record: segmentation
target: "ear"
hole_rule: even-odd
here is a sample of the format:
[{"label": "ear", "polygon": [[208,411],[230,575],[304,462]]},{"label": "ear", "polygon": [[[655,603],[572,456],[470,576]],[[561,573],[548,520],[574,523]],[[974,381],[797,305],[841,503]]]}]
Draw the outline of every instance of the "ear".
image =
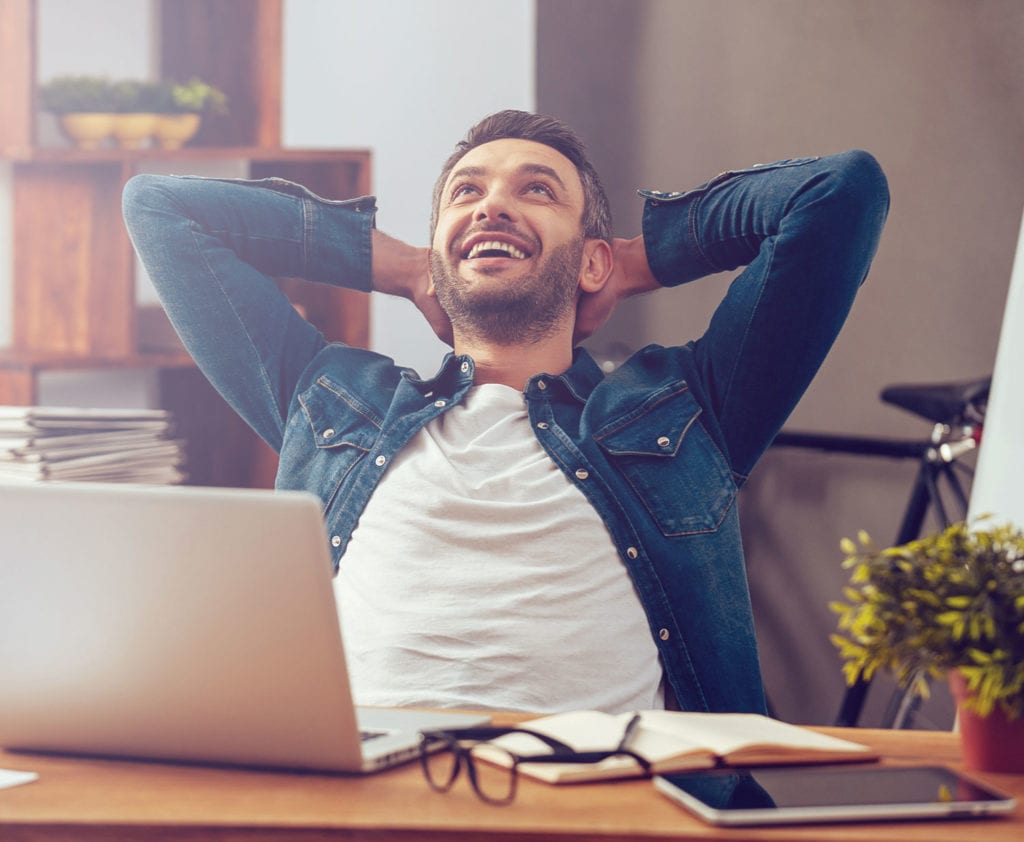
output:
[{"label": "ear", "polygon": [[613,266],[612,248],[607,241],[600,239],[589,239],[585,240],[578,281],[579,291],[587,293],[595,293],[603,289],[611,274]]}]

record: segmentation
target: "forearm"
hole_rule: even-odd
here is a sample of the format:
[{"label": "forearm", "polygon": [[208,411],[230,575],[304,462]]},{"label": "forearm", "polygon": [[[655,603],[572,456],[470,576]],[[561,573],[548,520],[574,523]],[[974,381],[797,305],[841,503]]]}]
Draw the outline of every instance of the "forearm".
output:
[{"label": "forearm", "polygon": [[694,345],[698,366],[735,473],[746,474],[800,398],[835,339],[875,253],[888,207],[888,189],[879,165],[867,153],[853,152],[819,159],[803,159],[727,174],[687,194],[650,196],[644,214],[644,237],[651,269],[662,285],[674,286],[708,274],[746,266],[717,309],[706,334]]},{"label": "forearm", "polygon": [[299,185],[277,179],[251,181],[144,175],[129,180],[124,193],[124,214],[132,239],[144,260],[168,245],[179,254],[188,248],[180,240],[196,232],[209,237],[231,251],[236,258],[269,277],[295,277],[365,291],[371,290],[371,231],[376,210],[372,196],[343,201],[324,200]]},{"label": "forearm", "polygon": [[834,210],[847,218],[827,225],[829,236],[857,239],[856,225],[863,221],[880,229],[889,202],[884,178],[876,162],[866,153],[856,151],[818,158],[799,158],[725,172],[691,191],[667,193],[642,189],[639,193],[647,199],[643,215],[643,235],[652,272],[662,286],[676,286],[712,274],[748,265],[759,256],[764,243],[777,237],[806,240],[811,246],[820,226]]},{"label": "forearm", "polygon": [[293,276],[360,289],[370,288],[372,203],[333,203],[240,182],[140,175],[127,184],[124,196],[125,219],[136,248],[178,333],[210,381],[270,444],[278,446],[296,378],[326,341],[298,315],[273,281],[276,276]]}]

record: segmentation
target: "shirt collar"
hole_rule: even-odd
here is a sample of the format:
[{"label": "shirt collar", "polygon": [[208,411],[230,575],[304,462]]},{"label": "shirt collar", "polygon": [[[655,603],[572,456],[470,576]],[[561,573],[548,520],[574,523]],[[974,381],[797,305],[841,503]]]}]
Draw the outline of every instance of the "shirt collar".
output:
[{"label": "shirt collar", "polygon": [[[540,373],[530,378],[524,393],[529,397],[541,397],[553,394],[547,390],[553,388],[558,392],[562,392],[581,403],[585,403],[593,390],[604,378],[604,374],[592,357],[583,347],[574,348],[573,361],[569,369],[558,375]],[[411,372],[407,375],[410,380],[431,393],[441,393],[453,396],[473,385],[475,366],[473,359],[467,355],[458,355],[448,351],[435,377],[423,381]]]}]

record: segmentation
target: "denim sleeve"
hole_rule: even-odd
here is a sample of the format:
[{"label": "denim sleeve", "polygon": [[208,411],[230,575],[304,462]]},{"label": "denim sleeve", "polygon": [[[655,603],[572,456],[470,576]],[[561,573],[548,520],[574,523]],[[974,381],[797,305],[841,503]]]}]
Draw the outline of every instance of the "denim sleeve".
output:
[{"label": "denim sleeve", "polygon": [[371,233],[375,210],[372,197],[337,203],[319,198],[299,186],[273,179],[257,182],[139,174],[128,182],[123,193],[123,211],[129,234],[173,324],[202,371],[228,402],[276,451],[280,449],[288,407],[302,373],[327,340],[297,312],[274,282],[274,277],[295,277],[367,291],[371,288]]},{"label": "denim sleeve", "polygon": [[650,268],[661,284],[671,287],[713,273],[744,267],[713,315],[706,333],[692,347],[706,399],[714,411],[733,471],[742,481],[777,433],[813,378],[839,331],[873,259],[889,207],[887,181],[877,161],[866,152],[852,151],[832,156],[791,160],[727,173],[686,194],[640,191],[646,197],[643,230]]}]

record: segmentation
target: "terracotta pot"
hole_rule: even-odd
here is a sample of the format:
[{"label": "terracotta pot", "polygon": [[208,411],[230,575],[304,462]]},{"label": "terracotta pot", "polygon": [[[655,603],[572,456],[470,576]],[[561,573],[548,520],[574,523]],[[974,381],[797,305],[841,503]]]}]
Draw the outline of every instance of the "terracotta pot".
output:
[{"label": "terracotta pot", "polygon": [[115,114],[103,113],[81,112],[83,113],[71,113],[60,115],[59,124],[63,133],[79,148],[89,150],[98,148],[100,144],[112,135]]},{"label": "terracotta pot", "polygon": [[969,696],[965,678],[955,669],[949,673],[949,682],[952,694],[957,703],[963,758],[965,768],[977,771],[1015,773],[1024,773],[1024,717],[1008,720],[1003,710],[997,705],[988,717],[981,717],[974,711],[965,707],[964,702]]},{"label": "terracotta pot", "polygon": [[135,113],[122,113],[114,115],[113,126],[113,135],[121,149],[137,149],[142,147],[148,142],[154,131],[157,118],[157,115],[152,113],[137,112]]},{"label": "terracotta pot", "polygon": [[179,149],[196,134],[200,125],[200,115],[196,113],[184,113],[182,114],[162,114],[157,117],[154,133],[159,146],[164,149]]}]

